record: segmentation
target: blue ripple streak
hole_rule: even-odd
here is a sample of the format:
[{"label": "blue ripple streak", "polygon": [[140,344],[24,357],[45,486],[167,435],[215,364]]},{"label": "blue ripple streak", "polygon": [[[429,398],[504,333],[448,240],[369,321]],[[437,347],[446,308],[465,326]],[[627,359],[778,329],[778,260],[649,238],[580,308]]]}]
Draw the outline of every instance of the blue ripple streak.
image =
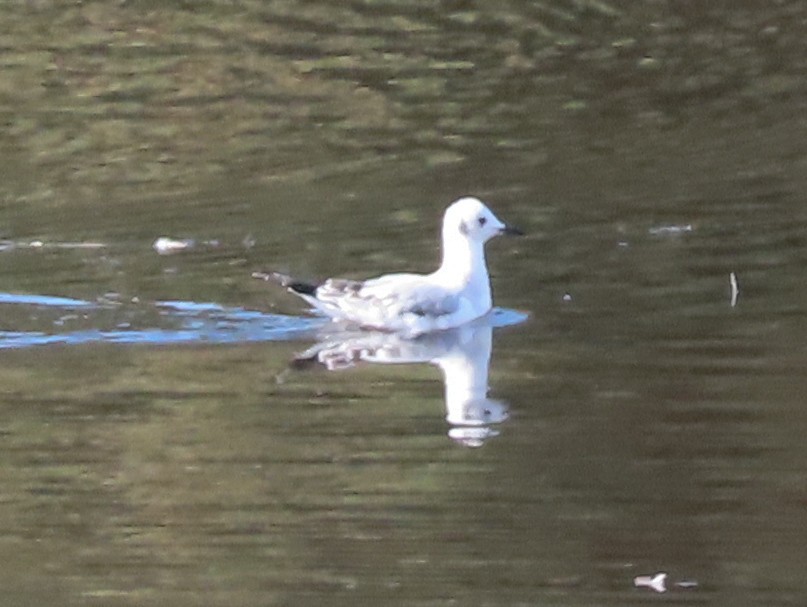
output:
[{"label": "blue ripple streak", "polygon": [[[175,344],[224,344],[298,340],[315,338],[318,331],[330,323],[323,317],[301,317],[266,313],[207,302],[159,301],[153,304],[167,324],[178,325],[173,327],[119,328],[130,325],[128,321],[111,330],[82,328],[78,330],[61,332],[0,330],[0,349],[15,349],[54,344],[75,345],[95,343],[170,345]],[[119,304],[102,304],[76,299],[52,296],[0,293],[0,304],[11,304],[41,309],[66,310],[81,308],[86,311],[82,316],[92,318],[92,314],[116,309]],[[524,322],[528,314],[514,310],[495,308],[491,322],[495,328]],[[134,308],[120,306],[122,312],[137,313],[151,307],[142,305]],[[53,323],[54,329],[63,324],[60,319]]]}]

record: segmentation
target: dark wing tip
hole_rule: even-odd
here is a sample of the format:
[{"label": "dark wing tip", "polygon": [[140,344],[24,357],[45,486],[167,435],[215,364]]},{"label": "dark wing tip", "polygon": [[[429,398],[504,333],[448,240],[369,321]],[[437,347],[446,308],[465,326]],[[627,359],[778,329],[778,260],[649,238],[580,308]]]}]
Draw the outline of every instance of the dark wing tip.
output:
[{"label": "dark wing tip", "polygon": [[251,276],[254,278],[276,283],[296,293],[306,295],[316,295],[316,291],[319,285],[296,280],[289,276],[278,272],[253,272]]}]

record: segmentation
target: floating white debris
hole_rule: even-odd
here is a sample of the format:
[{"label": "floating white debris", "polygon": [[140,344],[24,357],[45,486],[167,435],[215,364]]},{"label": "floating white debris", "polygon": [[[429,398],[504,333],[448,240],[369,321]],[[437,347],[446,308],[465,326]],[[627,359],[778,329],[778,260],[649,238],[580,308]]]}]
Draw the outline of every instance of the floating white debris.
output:
[{"label": "floating white debris", "polygon": [[666,581],[668,576],[667,573],[661,572],[652,576],[646,575],[638,576],[634,578],[634,583],[635,587],[647,587],[659,593],[667,592]]},{"label": "floating white debris", "polygon": [[99,249],[107,247],[107,244],[99,242],[66,242],[62,243],[53,243],[44,246],[50,246],[55,248],[70,249]]},{"label": "floating white debris", "polygon": [[22,248],[39,249],[43,248],[74,249],[99,249],[107,247],[106,243],[94,242],[45,242],[41,240],[33,240],[31,241],[16,242],[8,241],[0,241],[0,250],[7,250],[17,248]]},{"label": "floating white debris", "polygon": [[562,297],[562,301],[567,303],[573,301],[573,298],[571,294],[567,292]]},{"label": "floating white debris", "polygon": [[738,281],[734,272],[731,272],[729,277],[730,281],[731,295],[731,307],[735,307],[737,304],[739,293]]},{"label": "floating white debris", "polygon": [[159,237],[154,242],[153,247],[156,252],[161,255],[171,254],[186,250],[193,247],[195,245],[195,241],[191,239],[175,239],[168,237]]},{"label": "floating white debris", "polygon": [[687,224],[685,225],[669,225],[654,227],[649,229],[649,234],[659,236],[670,235],[678,235],[684,233],[692,232],[694,229],[692,224]]}]

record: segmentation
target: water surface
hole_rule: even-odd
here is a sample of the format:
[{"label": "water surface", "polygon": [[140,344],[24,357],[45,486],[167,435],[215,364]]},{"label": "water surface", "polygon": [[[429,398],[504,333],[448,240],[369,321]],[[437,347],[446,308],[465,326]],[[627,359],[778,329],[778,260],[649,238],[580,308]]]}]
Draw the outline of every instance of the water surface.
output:
[{"label": "water surface", "polygon": [[[0,514],[0,579],[8,604],[191,605],[221,604],[612,605],[657,603],[803,605],[805,549],[805,260],[805,9],[801,2],[688,3],[571,1],[487,6],[470,2],[409,2],[84,3],[70,6],[42,0],[11,6],[3,13],[0,159],[5,170],[0,190],[0,455],[4,478]],[[359,364],[340,371],[298,368],[288,362],[314,344],[318,325],[291,296],[248,278],[253,270],[272,268],[311,278],[431,270],[438,259],[439,216],[450,201],[469,192],[489,201],[497,215],[529,232],[525,239],[491,242],[488,249],[497,306],[530,314],[526,323],[491,330],[487,398],[507,407],[483,440],[452,440],[444,375],[433,363]],[[158,255],[152,244],[161,236],[195,241],[176,255]],[[667,594],[634,587],[634,577],[667,572]],[[732,307],[730,273],[741,291]]]}]

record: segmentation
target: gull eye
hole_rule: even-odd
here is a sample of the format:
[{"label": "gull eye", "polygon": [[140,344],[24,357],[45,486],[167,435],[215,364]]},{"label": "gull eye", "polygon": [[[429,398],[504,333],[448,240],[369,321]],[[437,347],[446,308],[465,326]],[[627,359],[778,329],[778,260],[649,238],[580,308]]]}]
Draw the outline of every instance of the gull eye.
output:
[{"label": "gull eye", "polygon": [[487,218],[485,217],[479,217],[478,220],[478,222],[480,226],[484,226],[486,224],[487,220]]}]

